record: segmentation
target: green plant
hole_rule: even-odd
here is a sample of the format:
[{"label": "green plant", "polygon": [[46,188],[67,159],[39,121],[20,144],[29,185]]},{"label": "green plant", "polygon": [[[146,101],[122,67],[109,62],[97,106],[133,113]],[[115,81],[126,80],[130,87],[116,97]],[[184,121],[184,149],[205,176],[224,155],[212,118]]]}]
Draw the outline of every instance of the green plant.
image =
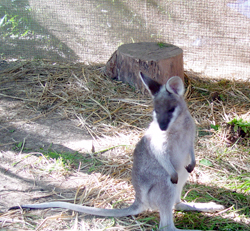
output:
[{"label": "green plant", "polygon": [[161,48],[172,46],[169,44],[167,44],[163,42],[158,42],[157,45]]},{"label": "green plant", "polygon": [[227,123],[231,125],[232,125],[235,132],[237,132],[240,128],[243,131],[245,132],[243,133],[250,134],[250,122],[245,121],[244,122],[242,118],[235,118],[229,122]]},{"label": "green plant", "polygon": [[29,33],[33,33],[32,29],[31,28],[31,22],[30,13],[31,9],[29,5],[26,4],[16,0],[12,0],[9,4],[1,4],[0,7],[0,28],[2,33],[4,37],[13,36],[24,36],[28,34]]},{"label": "green plant", "polygon": [[[237,176],[230,176],[229,178],[232,183],[230,184],[228,184],[233,190],[238,189],[239,189],[245,193],[246,193],[250,192],[250,175],[248,173],[245,173],[241,174]],[[235,184],[236,183],[238,184]]]},{"label": "green plant", "polygon": [[210,160],[205,159],[201,159],[199,163],[206,166],[210,167],[214,165],[213,164]]},{"label": "green plant", "polygon": [[5,32],[5,36],[24,36],[30,32],[31,32],[29,25],[28,19],[27,17],[23,17],[19,15],[13,15],[6,13],[0,20],[0,26]]},{"label": "green plant", "polygon": [[220,127],[221,126],[217,124],[215,125],[211,124],[210,127],[216,131],[218,131]]}]

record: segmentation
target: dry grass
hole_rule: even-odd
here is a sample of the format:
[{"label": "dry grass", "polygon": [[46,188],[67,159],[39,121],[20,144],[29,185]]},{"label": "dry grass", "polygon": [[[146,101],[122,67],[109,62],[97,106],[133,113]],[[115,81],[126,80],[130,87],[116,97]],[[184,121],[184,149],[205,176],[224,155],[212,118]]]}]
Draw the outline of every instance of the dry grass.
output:
[{"label": "dry grass", "polygon": [[[22,101],[30,112],[26,123],[47,117],[52,114],[69,120],[78,118],[79,127],[87,131],[94,141],[92,151],[88,153],[81,153],[81,158],[77,160],[75,155],[71,156],[71,160],[59,154],[60,158],[55,160],[47,153],[37,153],[37,157],[30,153],[31,163],[27,159],[25,167],[37,175],[49,175],[58,179],[66,176],[73,180],[80,179],[78,188],[74,188],[69,195],[59,195],[54,192],[48,192],[47,197],[53,195],[54,199],[64,200],[85,205],[108,208],[126,206],[133,201],[134,193],[130,180],[133,148],[142,135],[144,130],[150,122],[152,107],[150,98],[124,83],[111,80],[103,74],[103,65],[92,65],[57,63],[44,60],[32,62],[17,63],[0,73],[0,96]],[[197,123],[197,141],[196,148],[197,166],[190,178],[190,182],[185,189],[184,198],[188,200],[209,201],[218,201],[230,209],[217,214],[205,214],[175,213],[176,223],[180,228],[190,228],[226,230],[242,230],[250,224],[249,199],[249,164],[250,158],[249,135],[236,132],[227,123],[237,116],[249,121],[250,101],[250,82],[230,82],[226,80],[219,81],[197,77],[192,73],[186,73],[185,82],[187,90],[185,95],[192,115]],[[58,209],[42,211],[8,211],[0,216],[3,229],[70,230],[150,230],[157,229],[159,218],[157,213],[149,212],[133,217],[128,217],[116,219],[110,218],[101,218],[68,212]],[[41,197],[39,201],[48,200]],[[41,159],[34,164],[34,160]]]}]

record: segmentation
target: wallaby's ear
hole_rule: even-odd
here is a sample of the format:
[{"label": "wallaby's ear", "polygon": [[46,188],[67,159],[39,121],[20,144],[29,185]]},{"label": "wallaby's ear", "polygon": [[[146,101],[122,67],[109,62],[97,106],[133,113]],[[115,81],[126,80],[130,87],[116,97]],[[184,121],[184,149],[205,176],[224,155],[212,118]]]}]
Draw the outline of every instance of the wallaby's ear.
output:
[{"label": "wallaby's ear", "polygon": [[161,87],[161,84],[160,84],[152,79],[141,72],[139,72],[139,75],[143,83],[151,94],[154,96],[157,92],[158,93]]},{"label": "wallaby's ear", "polygon": [[166,86],[166,90],[170,92],[171,93],[177,94],[179,95],[183,95],[185,90],[184,87],[184,86],[183,82],[181,78],[177,76],[174,76],[172,77],[167,81]]}]

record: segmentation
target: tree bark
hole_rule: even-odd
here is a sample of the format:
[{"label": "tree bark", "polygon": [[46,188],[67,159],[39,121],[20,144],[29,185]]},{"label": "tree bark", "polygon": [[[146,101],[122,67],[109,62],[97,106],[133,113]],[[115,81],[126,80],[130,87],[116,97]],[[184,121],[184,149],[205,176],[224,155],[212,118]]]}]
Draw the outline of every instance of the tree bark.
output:
[{"label": "tree bark", "polygon": [[162,43],[143,42],[141,43],[134,43],[121,45],[113,54],[106,64],[105,71],[110,78],[115,79],[126,82],[135,87],[139,89],[143,92],[145,92],[145,89],[140,79],[139,74],[139,70],[153,79],[162,84],[165,84],[170,77],[174,76],[178,76],[183,79],[184,75],[183,64],[183,51],[178,47],[170,44]]}]

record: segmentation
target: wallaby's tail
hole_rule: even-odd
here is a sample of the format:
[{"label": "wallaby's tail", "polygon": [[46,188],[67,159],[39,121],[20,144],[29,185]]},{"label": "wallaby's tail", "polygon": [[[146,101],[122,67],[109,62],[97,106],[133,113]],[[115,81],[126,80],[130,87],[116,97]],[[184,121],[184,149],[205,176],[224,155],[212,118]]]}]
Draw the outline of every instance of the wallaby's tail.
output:
[{"label": "wallaby's tail", "polygon": [[136,201],[132,204],[132,205],[127,208],[117,209],[106,209],[91,207],[78,205],[65,202],[51,202],[36,204],[30,204],[12,207],[10,209],[26,208],[35,209],[57,208],[63,208],[68,209],[79,212],[93,215],[111,217],[119,217],[132,215],[136,215],[144,211],[142,204],[141,204]]}]

